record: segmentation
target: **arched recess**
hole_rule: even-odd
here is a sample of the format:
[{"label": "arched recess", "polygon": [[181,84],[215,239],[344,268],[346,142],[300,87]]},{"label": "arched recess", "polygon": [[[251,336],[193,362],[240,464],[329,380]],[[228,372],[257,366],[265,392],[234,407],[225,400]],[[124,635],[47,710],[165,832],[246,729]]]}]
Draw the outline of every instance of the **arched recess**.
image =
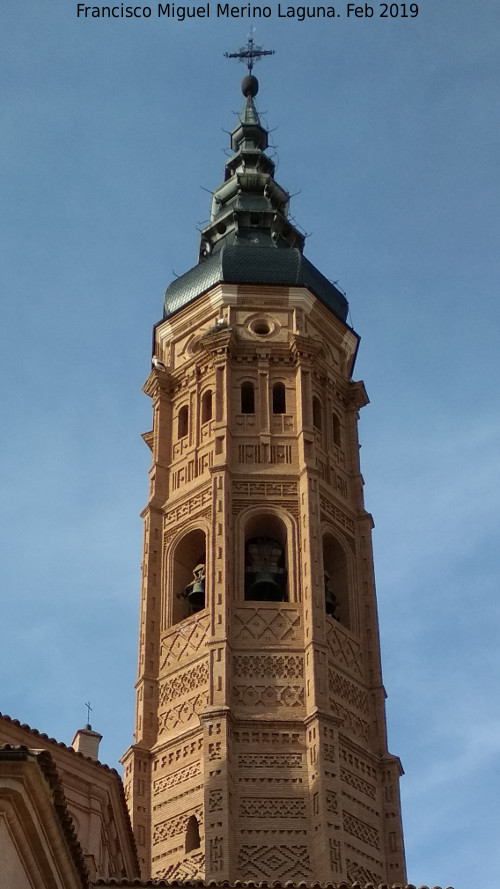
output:
[{"label": "arched recess", "polygon": [[185,854],[186,854],[200,847],[201,844],[198,821],[195,815],[191,815],[188,820],[186,825],[185,844]]},{"label": "arched recess", "polygon": [[213,403],[212,390],[210,389],[204,392],[202,396],[201,403],[201,421],[202,425],[208,422],[212,419],[212,413],[213,409],[212,404]]},{"label": "arched recess", "polygon": [[286,414],[286,393],[285,384],[282,382],[275,382],[272,388],[272,410],[273,414]]},{"label": "arched recess", "polygon": [[241,385],[241,414],[255,414],[255,390],[253,382],[249,381],[244,381]]},{"label": "arched recess", "polygon": [[179,409],[177,424],[177,438],[182,439],[188,435],[189,421],[189,409],[187,403]]},{"label": "arched recess", "polygon": [[243,560],[244,566],[244,600],[249,601],[287,602],[291,600],[289,568],[290,560],[290,544],[287,526],[283,519],[274,513],[258,511],[247,519],[244,528]]},{"label": "arched recess", "polygon": [[338,447],[342,447],[342,441],[340,420],[337,414],[333,412],[332,417],[332,428],[333,440],[334,444]]},{"label": "arched recess", "polygon": [[312,404],[313,420],[313,425],[317,432],[321,432],[323,427],[322,417],[323,411],[321,402],[318,396],[313,396]]},{"label": "arched recess", "polygon": [[335,535],[327,531],[323,536],[323,562],[325,609],[328,615],[351,630],[351,624],[352,618],[351,589],[352,585],[350,577],[350,572],[348,558],[346,551]]},{"label": "arched recess", "polygon": [[206,607],[206,555],[207,549],[205,532],[199,528],[194,528],[181,536],[174,546],[170,556],[170,569],[167,576],[171,578],[170,588],[172,596],[172,623],[174,624]]}]

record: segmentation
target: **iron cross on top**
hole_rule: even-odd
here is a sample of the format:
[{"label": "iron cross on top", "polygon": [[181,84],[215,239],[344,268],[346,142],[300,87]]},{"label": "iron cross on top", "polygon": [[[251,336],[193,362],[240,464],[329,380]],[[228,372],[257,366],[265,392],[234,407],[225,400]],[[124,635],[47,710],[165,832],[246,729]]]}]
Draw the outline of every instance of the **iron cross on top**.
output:
[{"label": "iron cross on top", "polygon": [[247,45],[234,53],[225,53],[224,56],[229,59],[234,58],[246,63],[249,73],[251,74],[254,64],[257,61],[264,56],[275,54],[275,50],[266,50],[261,47],[254,44],[253,35],[254,34],[250,33]]}]

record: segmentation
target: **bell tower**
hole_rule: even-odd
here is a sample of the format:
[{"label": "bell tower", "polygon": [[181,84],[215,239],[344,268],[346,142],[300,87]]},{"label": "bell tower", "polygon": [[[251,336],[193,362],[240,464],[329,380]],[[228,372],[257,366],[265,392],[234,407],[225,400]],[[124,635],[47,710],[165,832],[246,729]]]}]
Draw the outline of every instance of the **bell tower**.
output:
[{"label": "bell tower", "polygon": [[144,538],[134,745],[123,756],[125,788],[145,878],[261,881],[395,883],[405,879],[398,782],[402,766],[387,748],[371,543],[372,518],[364,509],[357,429],[358,412],[368,401],[363,383],[351,380],[359,338],[346,322],[348,306],[344,295],[303,256],[304,237],[288,219],[289,194],[274,180],[274,163],[266,153],[269,138],[254,104],[259,84],[250,71],[243,81],[244,105],[233,134],[223,182],[213,193],[210,220],[202,232],[198,264],[166,289],[163,320],[155,326],[152,369],[143,390],[152,398],[153,428],[143,436],[152,453],[148,501],[144,511]]}]

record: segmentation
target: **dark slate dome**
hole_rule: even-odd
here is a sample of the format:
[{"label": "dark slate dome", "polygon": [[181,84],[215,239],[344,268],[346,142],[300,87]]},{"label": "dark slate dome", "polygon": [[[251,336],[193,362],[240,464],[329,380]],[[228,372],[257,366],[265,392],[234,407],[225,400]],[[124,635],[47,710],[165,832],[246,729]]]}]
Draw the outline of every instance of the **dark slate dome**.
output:
[{"label": "dark slate dome", "polygon": [[241,245],[230,245],[226,244],[217,252],[172,282],[165,292],[164,318],[172,314],[219,283],[238,284],[264,284],[268,285],[306,287],[342,321],[346,321],[348,310],[348,303],[345,297],[301,252],[297,247],[288,247]]}]

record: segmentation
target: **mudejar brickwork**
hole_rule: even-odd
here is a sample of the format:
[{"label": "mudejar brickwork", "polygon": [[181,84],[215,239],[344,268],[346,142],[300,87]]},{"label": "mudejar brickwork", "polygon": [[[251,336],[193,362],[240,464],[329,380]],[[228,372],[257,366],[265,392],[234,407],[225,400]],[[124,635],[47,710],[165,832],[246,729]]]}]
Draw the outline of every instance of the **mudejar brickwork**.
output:
[{"label": "mudejar brickwork", "polygon": [[163,319],[155,326],[152,369],[143,389],[152,400],[153,426],[144,438],[152,453],[148,501],[145,507],[135,737],[124,757],[124,784],[144,879],[403,883],[405,872],[398,785],[402,767],[387,747],[371,542],[372,521],[364,506],[357,429],[358,413],[368,401],[363,383],[352,381],[359,336],[348,326],[346,297],[303,256],[304,237],[288,218],[289,194],[274,180],[274,163],[266,152],[269,138],[256,109],[257,80],[250,74],[243,80],[244,106],[231,138],[232,153],[225,165],[224,182],[213,192],[210,221],[202,231],[198,264],[166,289]]}]

